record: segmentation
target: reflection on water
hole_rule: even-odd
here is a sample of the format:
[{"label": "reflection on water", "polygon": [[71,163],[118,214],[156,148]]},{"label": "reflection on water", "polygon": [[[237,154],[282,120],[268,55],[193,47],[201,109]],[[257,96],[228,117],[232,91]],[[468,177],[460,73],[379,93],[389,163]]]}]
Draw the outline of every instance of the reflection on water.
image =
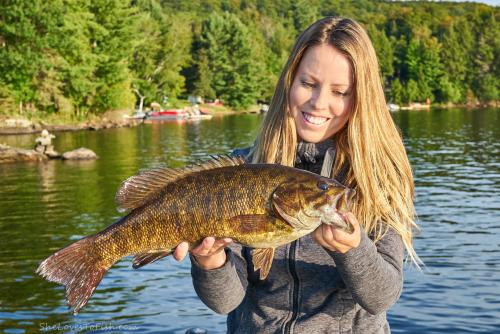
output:
[{"label": "reflection on water", "polygon": [[[149,124],[134,128],[113,129],[96,132],[76,132],[58,133],[54,143],[57,150],[62,152],[83,146],[94,150],[101,158],[95,161],[81,162],[50,161],[46,163],[0,165],[0,242],[0,329],[8,333],[47,331],[60,329],[65,332],[153,332],[183,333],[190,327],[201,327],[213,332],[225,332],[225,317],[213,314],[197,298],[191,285],[188,260],[181,263],[166,259],[134,271],[128,258],[115,265],[105,277],[87,306],[75,318],[65,306],[63,288],[35,276],[34,271],[40,261],[57,249],[85,235],[94,233],[121,217],[115,209],[114,194],[121,182],[141,169],[159,165],[181,166],[217,153],[226,153],[235,147],[244,147],[252,143],[261,120],[259,116],[241,115],[216,118],[206,121],[184,124],[171,123]],[[407,267],[405,278],[405,289],[400,300],[389,312],[389,319],[394,333],[462,333],[493,332],[500,327],[500,200],[500,114],[498,109],[476,111],[458,110],[433,110],[429,112],[403,112],[393,115],[401,128],[416,177],[416,203],[422,231],[415,241],[415,247],[426,265],[422,272]],[[0,137],[0,142],[19,147],[31,148],[36,135]]]}]

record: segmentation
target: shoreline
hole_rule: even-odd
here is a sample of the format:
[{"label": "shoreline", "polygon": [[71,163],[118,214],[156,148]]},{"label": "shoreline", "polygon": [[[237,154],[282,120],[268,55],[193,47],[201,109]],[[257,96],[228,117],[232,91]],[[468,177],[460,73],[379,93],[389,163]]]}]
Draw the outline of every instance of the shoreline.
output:
[{"label": "shoreline", "polygon": [[51,132],[64,132],[86,130],[90,131],[114,128],[131,127],[137,126],[143,123],[143,120],[131,119],[115,120],[106,118],[89,120],[77,123],[69,122],[71,123],[48,124],[42,121],[33,121],[17,116],[13,116],[0,119],[0,135],[15,135],[36,134],[45,129]]},{"label": "shoreline", "polygon": [[[86,130],[93,131],[113,128],[132,127],[138,126],[146,122],[144,119],[127,118],[126,115],[130,115],[130,112],[116,111],[111,111],[100,117],[95,116],[91,118],[79,122],[73,121],[65,122],[57,118],[52,122],[38,119],[30,120],[24,115],[0,115],[0,135],[15,135],[36,134],[45,129],[51,132],[64,132]],[[238,111],[232,110],[224,106],[219,106],[201,105],[200,108],[206,113],[215,117],[238,114],[239,113],[259,113],[255,106],[244,111]]]},{"label": "shoreline", "polygon": [[[56,123],[47,123],[41,120],[30,120],[22,115],[0,116],[0,136],[17,135],[36,134],[45,129],[51,132],[65,132],[86,130],[90,131],[94,131],[114,128],[133,127],[138,126],[144,123],[144,119],[125,118],[121,113],[119,117],[112,115],[91,119],[80,122]],[[482,104],[451,104],[442,104],[420,105],[415,108],[410,105],[401,106],[401,111],[411,111],[428,110],[434,108],[442,108],[447,109],[451,108],[468,109],[495,108],[500,107],[499,105],[494,103]],[[256,114],[260,112],[254,107],[244,111],[239,111],[229,110],[225,108],[207,108],[203,105],[204,112],[213,116],[221,116],[239,114]]]}]

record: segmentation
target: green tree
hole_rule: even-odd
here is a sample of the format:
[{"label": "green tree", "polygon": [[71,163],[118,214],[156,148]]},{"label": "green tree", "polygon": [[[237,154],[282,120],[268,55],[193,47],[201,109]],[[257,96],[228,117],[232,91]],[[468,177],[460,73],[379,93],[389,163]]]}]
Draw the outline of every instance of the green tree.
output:
[{"label": "green tree", "polygon": [[419,98],[420,94],[419,88],[417,82],[412,79],[410,79],[406,85],[404,91],[403,98],[403,102],[407,103],[416,101]]},{"label": "green tree", "polygon": [[193,93],[198,96],[203,96],[209,99],[214,99],[217,97],[215,91],[212,87],[211,83],[212,79],[212,74],[209,65],[208,57],[207,57],[205,49],[200,49],[198,55],[198,60],[196,70],[198,74],[198,78],[194,85],[194,89]]},{"label": "green tree", "polygon": [[483,101],[495,101],[499,99],[500,78],[498,76],[498,61],[500,61],[498,57],[500,44],[499,39],[500,29],[494,16],[490,15],[485,18],[483,23],[478,26],[479,36],[473,59],[474,68],[473,77],[473,91],[478,98]]},{"label": "green tree", "polygon": [[[63,85],[57,87],[69,101],[64,108],[57,108],[60,112],[73,114],[78,117],[83,116],[91,111],[91,107],[95,100],[97,85],[96,74],[99,57],[94,51],[96,45],[92,41],[93,32],[99,30],[100,26],[95,23],[94,16],[89,10],[87,1],[83,0],[66,2],[60,9],[60,23],[55,30],[53,36],[51,43],[57,51],[59,57],[54,57],[52,64],[54,66],[53,70],[57,72]],[[43,76],[47,78],[54,77],[49,72]]]},{"label": "green tree", "polygon": [[0,81],[0,115],[5,114],[9,114],[13,111],[16,110],[16,102],[15,97],[12,91],[4,84]]},{"label": "green tree", "polygon": [[437,97],[439,101],[446,102],[450,102],[455,103],[463,101],[463,93],[462,88],[459,81],[450,81],[448,74],[441,76],[439,83],[439,90],[437,93]]},{"label": "green tree", "polygon": [[[237,108],[244,108],[255,102],[258,96],[259,87],[257,77],[260,69],[253,63],[255,56],[248,30],[234,14],[228,13],[219,14],[213,13],[203,23],[201,34],[198,41],[200,46],[198,53],[205,49],[208,61],[208,66],[212,75],[211,87],[217,96],[230,105]],[[196,78],[200,78],[201,74],[199,72]]]},{"label": "green tree", "polygon": [[315,0],[299,0],[293,2],[292,5],[293,20],[294,22],[295,30],[299,32],[303,31],[305,29],[319,18],[319,10],[320,6],[319,1]]},{"label": "green tree", "polygon": [[390,94],[390,100],[395,103],[397,104],[401,104],[403,102],[404,98],[404,88],[399,80],[400,79],[396,79],[392,81],[392,84]]},{"label": "green tree", "polygon": [[[440,56],[443,64],[443,68],[446,69],[446,76],[440,82],[440,91],[438,97],[440,101],[446,101],[457,102],[462,101],[465,97],[465,92],[468,86],[467,74],[471,59],[470,55],[473,47],[473,39],[469,24],[467,20],[460,20],[456,23],[451,25],[448,30],[444,33],[442,44],[441,52]],[[451,82],[449,78],[454,78]]]},{"label": "green tree", "polygon": [[368,32],[371,40],[376,51],[378,60],[380,65],[381,73],[385,83],[389,82],[390,78],[393,76],[394,70],[393,64],[394,60],[394,50],[391,42],[383,30],[379,29],[373,25],[368,26]]},{"label": "green tree", "polygon": [[261,87],[260,98],[269,102],[272,96],[280,74],[289,56],[296,37],[296,33],[293,22],[291,18],[279,20],[273,20],[269,18],[263,17],[257,27],[261,30],[254,33],[260,34],[264,37],[255,44],[260,45],[262,69],[264,68],[259,86]]},{"label": "green tree", "polygon": [[191,61],[191,54],[190,49],[192,38],[190,19],[188,15],[181,13],[174,15],[167,13],[157,0],[141,0],[136,4],[140,14],[138,20],[134,51],[130,67],[134,74],[133,87],[145,97],[147,102],[160,101],[165,97],[174,99],[182,93],[185,87],[185,78],[181,73],[182,69]]},{"label": "green tree", "polygon": [[37,75],[40,69],[46,67],[48,63],[45,53],[49,48],[47,36],[55,19],[49,7],[39,0],[32,1],[14,1],[2,2],[0,13],[0,81],[8,87],[6,89],[20,107],[21,112],[27,108],[32,110],[36,102],[37,88],[33,80]]},{"label": "green tree", "polygon": [[91,44],[93,47],[93,52],[97,57],[97,64],[95,72],[96,86],[96,90],[94,100],[92,106],[96,112],[103,112],[111,109],[126,108],[132,108],[135,102],[135,97],[130,87],[132,78],[128,66],[133,53],[133,44],[135,36],[136,22],[136,12],[134,8],[129,7],[127,3],[120,0],[94,0],[90,3],[89,10],[94,16],[95,28],[91,32]]},{"label": "green tree", "polygon": [[406,65],[409,79],[417,83],[417,94],[413,97],[421,101],[424,101],[428,99],[433,100],[434,98],[434,94],[439,88],[438,84],[440,76],[443,74],[442,66],[439,55],[441,46],[435,37],[430,37],[424,40],[416,39],[412,39],[409,44],[406,54]]}]

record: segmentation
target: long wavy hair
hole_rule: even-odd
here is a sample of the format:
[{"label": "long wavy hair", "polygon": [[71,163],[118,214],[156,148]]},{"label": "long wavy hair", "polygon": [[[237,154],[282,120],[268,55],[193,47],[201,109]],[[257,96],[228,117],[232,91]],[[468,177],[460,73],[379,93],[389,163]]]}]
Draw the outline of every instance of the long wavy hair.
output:
[{"label": "long wavy hair", "polygon": [[344,54],[350,60],[354,78],[353,100],[348,121],[344,127],[333,136],[336,147],[336,157],[332,172],[332,178],[343,168],[348,169],[345,185],[357,190],[357,198],[351,210],[365,230],[376,243],[391,226],[401,236],[409,257],[417,266],[420,261],[414,250],[412,242],[414,230],[418,228],[415,222],[414,195],[414,187],[412,171],[400,134],[388,111],[382,85],[378,62],[374,48],[366,32],[358,23],[351,19],[338,17],[326,17],[316,22],[306,29],[298,38],[291,54],[281,74],[271,102],[252,151],[252,162],[277,163],[289,166],[294,166],[297,143],[297,135],[294,120],[289,110],[289,93],[297,70],[304,54],[310,47],[324,44],[328,44]]}]

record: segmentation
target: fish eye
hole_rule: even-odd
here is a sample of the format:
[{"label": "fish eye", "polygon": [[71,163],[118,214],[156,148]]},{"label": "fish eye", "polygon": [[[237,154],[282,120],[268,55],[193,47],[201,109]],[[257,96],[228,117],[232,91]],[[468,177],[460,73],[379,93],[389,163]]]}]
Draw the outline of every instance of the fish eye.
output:
[{"label": "fish eye", "polygon": [[317,185],[319,189],[323,190],[324,191],[328,190],[329,189],[329,185],[323,181],[319,181]]}]

